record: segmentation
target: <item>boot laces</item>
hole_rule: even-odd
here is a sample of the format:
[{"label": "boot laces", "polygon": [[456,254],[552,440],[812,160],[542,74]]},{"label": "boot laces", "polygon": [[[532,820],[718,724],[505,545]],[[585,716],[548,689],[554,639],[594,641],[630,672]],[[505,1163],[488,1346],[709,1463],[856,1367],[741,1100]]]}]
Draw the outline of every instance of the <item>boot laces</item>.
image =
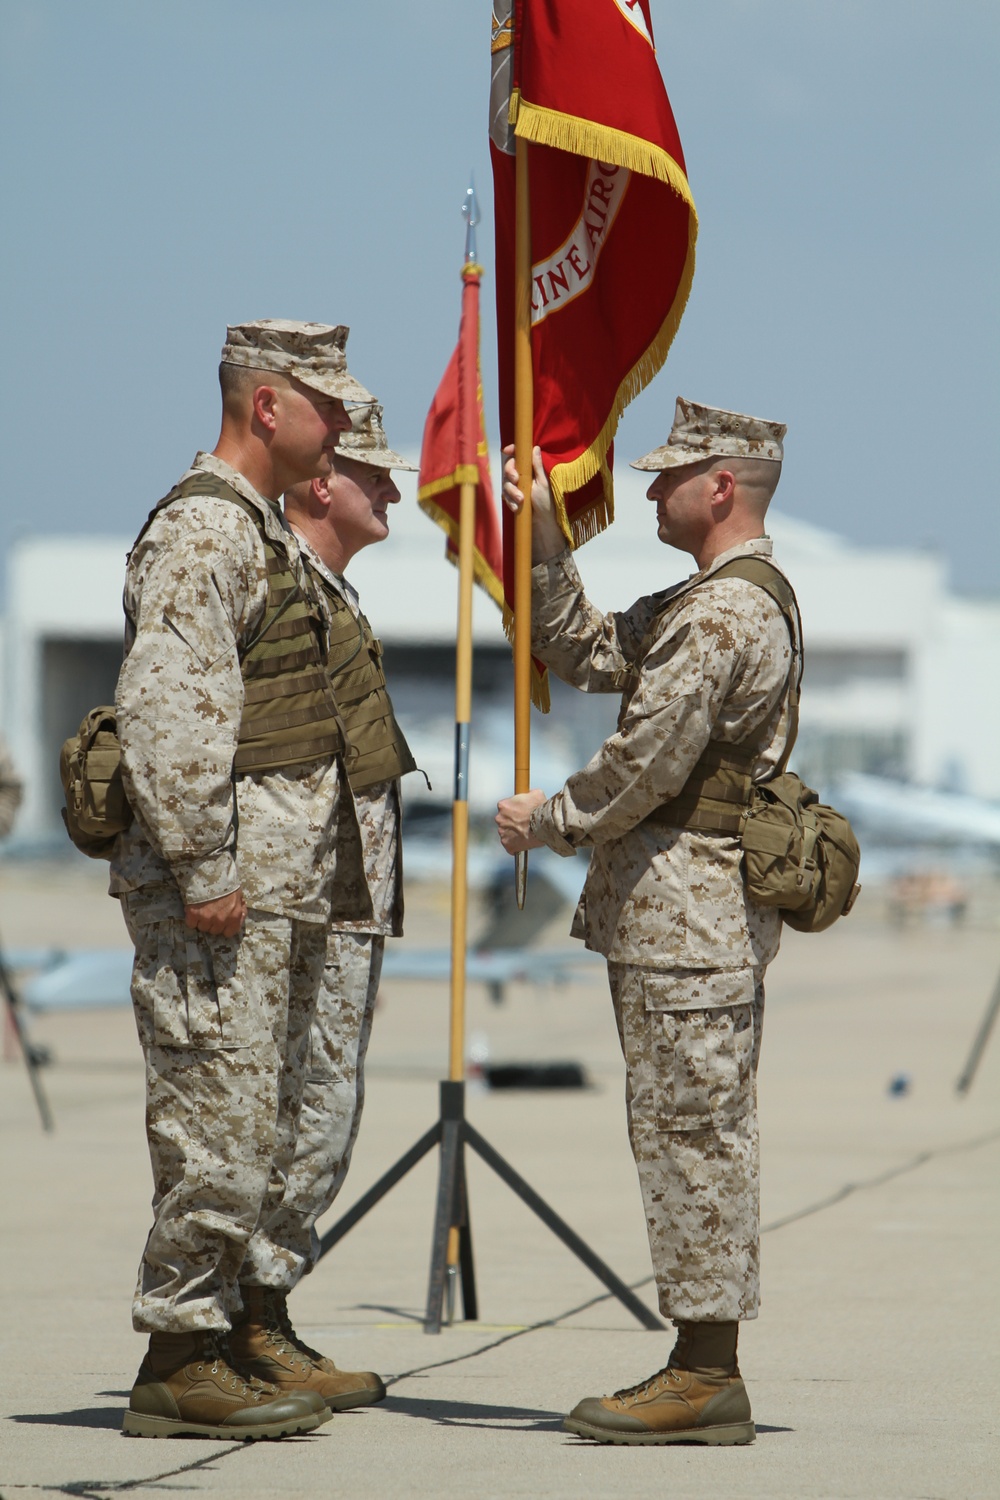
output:
[{"label": "boot laces", "polygon": [[267,1298],[267,1311],[270,1321],[269,1332],[280,1334],[288,1348],[311,1363],[317,1363],[324,1358],[319,1352],[306,1345],[296,1333],[291,1323],[286,1300],[279,1292]]},{"label": "boot laces", "polygon": [[631,1387],[622,1388],[613,1392],[613,1399],[624,1400],[639,1400],[650,1394],[658,1385],[662,1386],[666,1378],[676,1383],[677,1377],[673,1369],[669,1365],[659,1370]]},{"label": "boot laces", "polygon": [[284,1298],[279,1294],[268,1294],[263,1301],[265,1318],[264,1329],[269,1344],[281,1354],[292,1357],[303,1370],[307,1370],[319,1355],[305,1346],[297,1337],[291,1324]]},{"label": "boot laces", "polygon": [[211,1375],[219,1380],[224,1388],[230,1385],[237,1396],[252,1398],[255,1403],[259,1403],[265,1393],[276,1392],[276,1387],[268,1388],[266,1383],[261,1381],[249,1381],[233,1366],[224,1335],[215,1335],[206,1339],[201,1360],[198,1365],[199,1372],[204,1370],[209,1358],[213,1360],[210,1371]]}]

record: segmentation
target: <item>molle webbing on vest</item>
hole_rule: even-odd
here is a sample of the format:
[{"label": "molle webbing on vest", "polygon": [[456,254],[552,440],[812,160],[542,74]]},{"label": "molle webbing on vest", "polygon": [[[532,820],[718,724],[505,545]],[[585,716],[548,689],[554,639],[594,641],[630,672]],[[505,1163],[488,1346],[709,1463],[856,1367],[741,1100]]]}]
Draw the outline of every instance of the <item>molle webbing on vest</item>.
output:
[{"label": "molle webbing on vest", "polygon": [[753,763],[757,755],[757,748],[711,740],[678,795],[660,807],[644,821],[650,824],[738,835],[741,830],[743,815],[750,802]]},{"label": "molle webbing on vest", "polygon": [[185,478],[156,508],[153,514],[174,501],[205,495],[237,505],[257,527],[265,555],[268,589],[263,616],[255,631],[239,650],[244,689],[244,703],[234,761],[235,774],[277,770],[331,757],[344,748],[344,735],[324,666],[326,619],[305,567],[291,558],[286,547],[266,534],[261,513],[226,481],[204,470]]},{"label": "molle webbing on vest", "polygon": [[[753,764],[765,746],[758,733],[739,745],[711,739],[678,795],[662,805],[644,821],[648,825],[740,836],[745,815],[751,801]],[[801,673],[801,629],[798,625],[798,606],[791,586],[771,563],[758,557],[745,557],[724,565],[703,582],[712,582],[717,578],[736,577],[762,588],[777,602],[788,627],[793,650],[788,734],[783,753],[774,773],[778,775],[785,769],[797,736]],[[664,608],[672,608],[684,595],[673,595]]]},{"label": "molle webbing on vest", "polygon": [[417,766],[394,716],[382,666],[382,647],[362,612],[356,618],[341,594],[325,580],[321,580],[328,600],[331,615],[330,640],[327,668],[345,728],[347,742],[346,767],[351,788],[356,792],[365,791],[379,782],[400,777]]}]

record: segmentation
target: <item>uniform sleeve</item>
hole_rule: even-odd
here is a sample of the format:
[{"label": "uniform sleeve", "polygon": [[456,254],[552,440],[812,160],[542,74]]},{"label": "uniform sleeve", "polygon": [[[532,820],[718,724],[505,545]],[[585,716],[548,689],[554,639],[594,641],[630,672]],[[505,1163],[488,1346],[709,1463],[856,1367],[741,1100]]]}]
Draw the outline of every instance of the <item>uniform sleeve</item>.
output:
[{"label": "uniform sleeve", "polygon": [[656,609],[656,601],[641,599],[627,611],[602,615],[588,600],[570,550],[532,568],[532,650],[555,674],[571,685],[588,692],[621,692],[621,680],[615,675],[633,661]]},{"label": "uniform sleeve", "polygon": [[232,768],[243,705],[243,688],[237,649],[260,585],[243,551],[230,536],[205,528],[191,530],[158,550],[140,585],[135,639],[118,679],[117,708],[124,780],[131,805],[152,842],[169,865],[186,905],[214,899],[238,889],[233,801]]},{"label": "uniform sleeve", "polygon": [[598,845],[622,836],[682,789],[720,719],[725,703],[737,689],[758,722],[774,709],[787,673],[787,651],[779,663],[766,660],[770,632],[756,631],[743,603],[724,597],[721,590],[699,590],[703,596],[676,610],[642,662],[637,685],[618,732],[606,740],[586,767],[569,778],[561,791],[533,812],[531,833],[562,855],[579,847]]}]

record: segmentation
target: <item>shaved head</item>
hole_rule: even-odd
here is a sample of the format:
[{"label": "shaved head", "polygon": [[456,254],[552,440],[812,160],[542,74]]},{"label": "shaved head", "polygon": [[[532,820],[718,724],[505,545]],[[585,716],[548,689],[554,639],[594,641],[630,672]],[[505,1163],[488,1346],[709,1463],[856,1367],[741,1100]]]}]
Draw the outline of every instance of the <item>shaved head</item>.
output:
[{"label": "shaved head", "polygon": [[721,457],[712,461],[709,472],[725,470],[733,474],[742,500],[756,513],[763,517],[776,489],[780,477],[782,464],[773,460],[739,457]]},{"label": "shaved head", "polygon": [[262,385],[277,389],[287,389],[292,385],[287,377],[279,372],[221,363],[219,367],[219,377],[224,415],[236,420],[247,420],[251,411],[253,392]]}]

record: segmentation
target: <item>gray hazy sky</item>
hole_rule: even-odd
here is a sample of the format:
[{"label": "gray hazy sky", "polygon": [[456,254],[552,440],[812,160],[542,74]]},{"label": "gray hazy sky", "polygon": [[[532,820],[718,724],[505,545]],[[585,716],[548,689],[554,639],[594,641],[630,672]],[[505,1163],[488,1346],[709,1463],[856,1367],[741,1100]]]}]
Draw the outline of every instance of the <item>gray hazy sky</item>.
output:
[{"label": "gray hazy sky", "polygon": [[[282,0],[280,6],[255,0],[0,0],[4,332],[1,544],[39,530],[132,532],[200,446],[212,447],[218,430],[216,368],[226,323],[272,315],[351,324],[351,367],[384,400],[390,441],[413,448],[457,333],[463,230],[458,208],[472,167],[484,209],[479,256],[485,262],[483,348],[487,411],[495,428],[491,186],[486,133],[489,4],[482,0]],[[989,0],[705,0],[700,5],[651,0],[658,56],[681,132],[702,228],[692,298],[666,368],[626,413],[618,433],[619,462],[665,439],[676,393],[789,423],[781,508],[862,542],[933,546],[947,553],[958,589],[997,593],[1000,552],[997,416],[997,65],[1000,6]]]}]

